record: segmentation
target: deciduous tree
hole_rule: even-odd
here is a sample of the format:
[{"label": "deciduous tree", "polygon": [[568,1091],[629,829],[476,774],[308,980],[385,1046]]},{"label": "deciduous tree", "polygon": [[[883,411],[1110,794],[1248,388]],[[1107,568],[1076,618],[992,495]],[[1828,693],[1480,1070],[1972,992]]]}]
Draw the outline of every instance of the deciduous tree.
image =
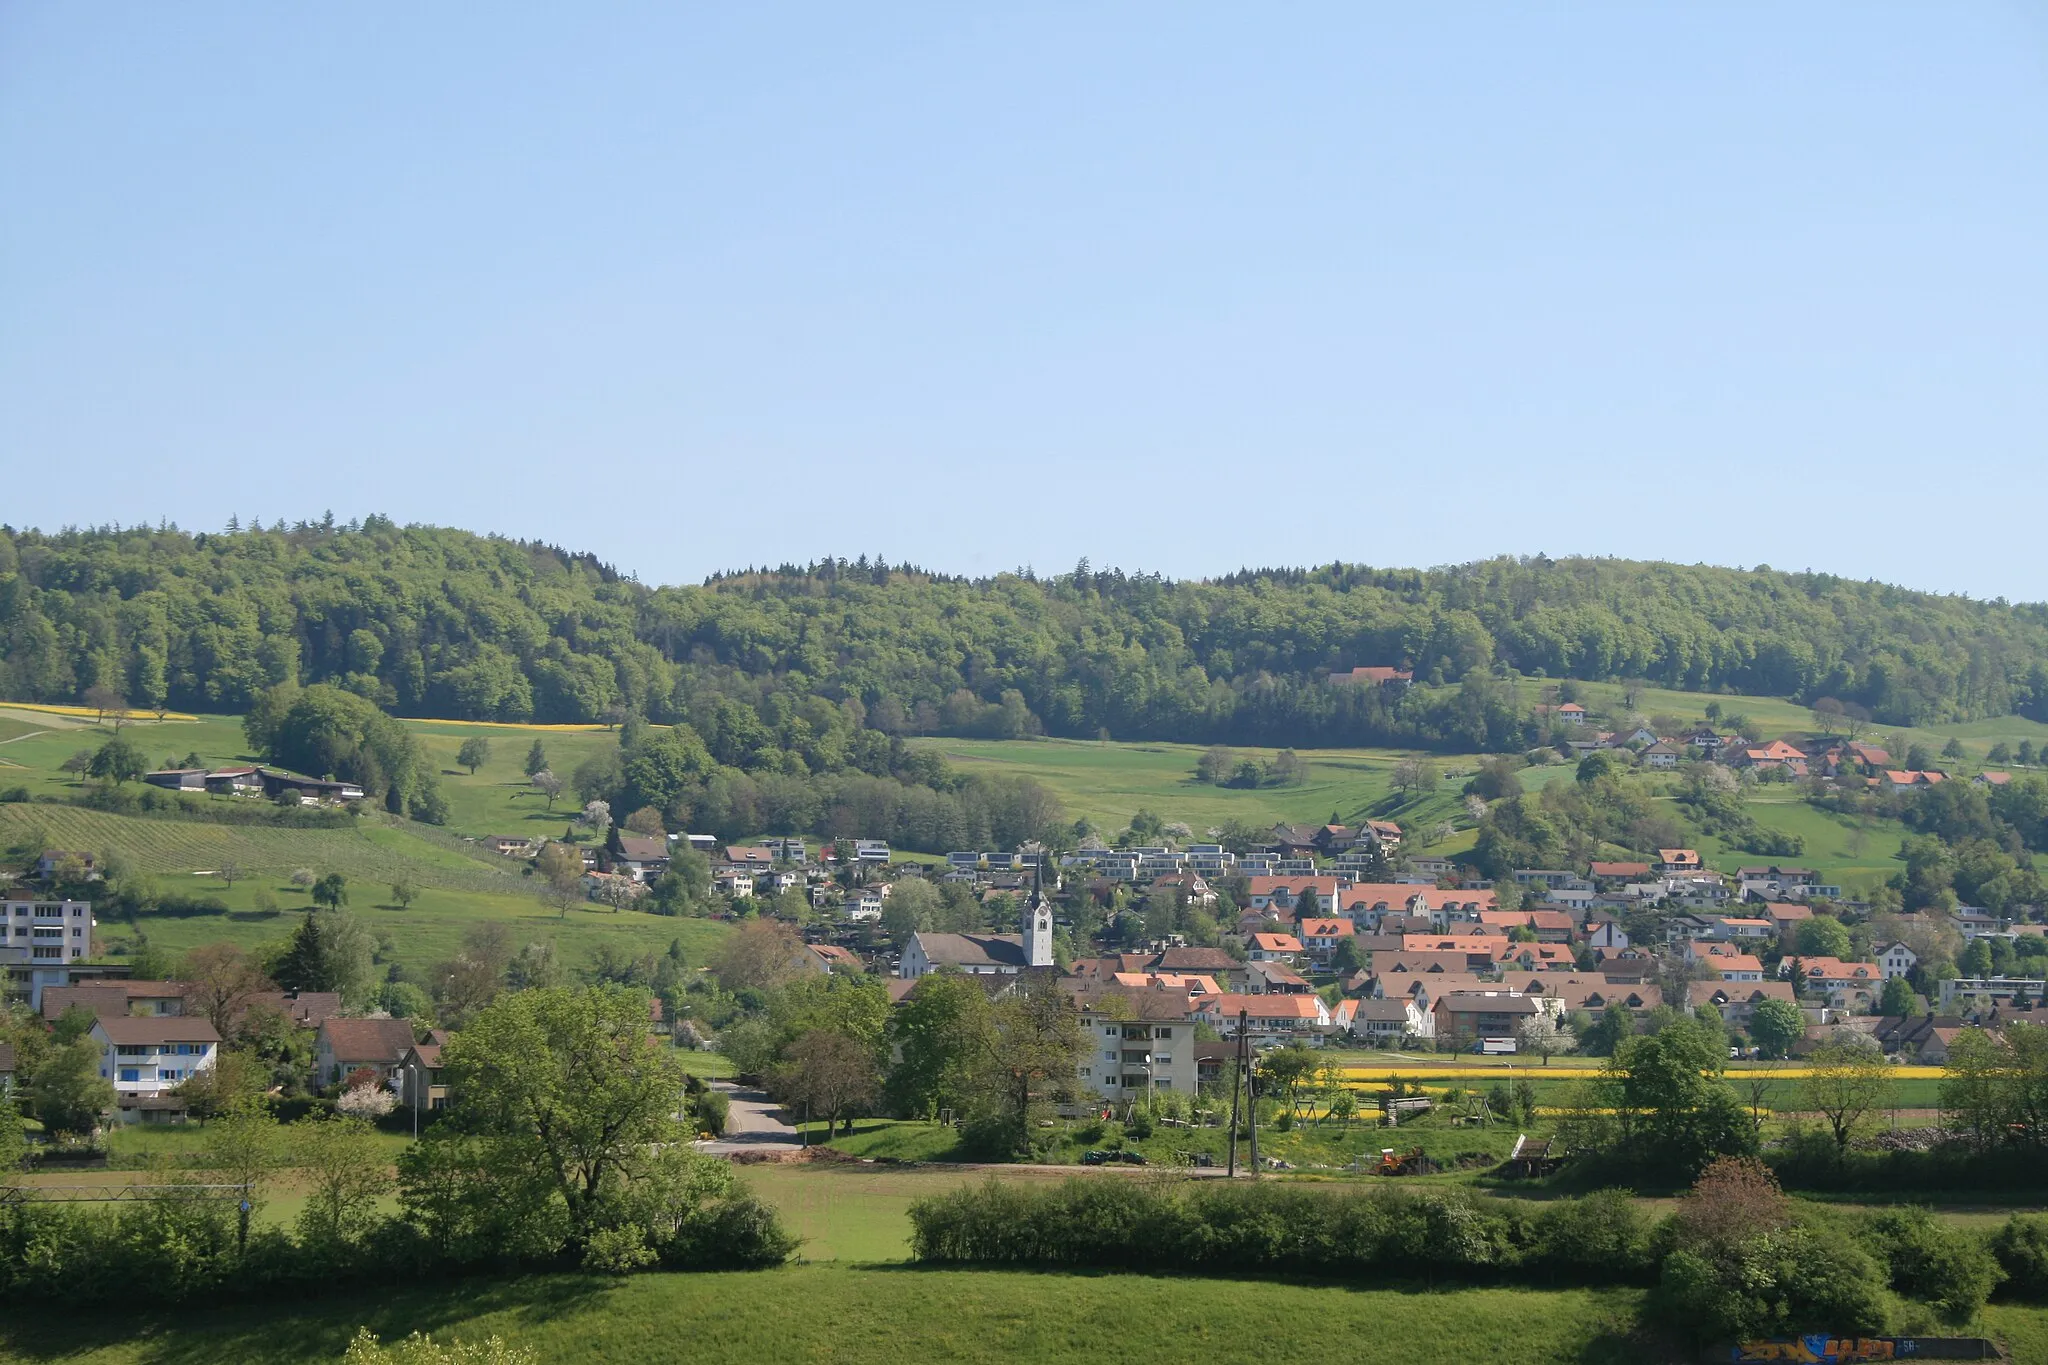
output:
[{"label": "deciduous tree", "polygon": [[1839,1152],[1845,1152],[1871,1113],[1883,1107],[1892,1089],[1885,1055],[1872,1041],[1839,1039],[1818,1047],[1808,1060],[1808,1070],[1801,1087],[1806,1108],[1823,1116]]},{"label": "deciduous tree", "polygon": [[472,736],[465,739],[458,752],[457,763],[467,768],[473,777],[477,769],[489,762],[491,753],[490,741],[484,736]]}]

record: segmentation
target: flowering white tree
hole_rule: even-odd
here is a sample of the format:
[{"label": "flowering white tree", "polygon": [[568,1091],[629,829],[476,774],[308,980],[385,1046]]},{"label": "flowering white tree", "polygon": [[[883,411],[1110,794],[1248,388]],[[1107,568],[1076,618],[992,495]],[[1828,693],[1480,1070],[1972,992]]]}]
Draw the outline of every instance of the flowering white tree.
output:
[{"label": "flowering white tree", "polygon": [[602,800],[592,800],[586,804],[579,818],[582,824],[592,829],[602,837],[613,823],[609,804]]},{"label": "flowering white tree", "polygon": [[336,1100],[336,1111],[346,1116],[373,1119],[389,1115],[397,1107],[397,1098],[390,1090],[378,1085],[360,1085],[347,1091]]},{"label": "flowering white tree", "polygon": [[1537,1013],[1522,1021],[1516,1028],[1517,1041],[1522,1050],[1542,1056],[1546,1067],[1550,1056],[1574,1051],[1578,1044],[1574,1032],[1546,1010],[1539,1009]]}]

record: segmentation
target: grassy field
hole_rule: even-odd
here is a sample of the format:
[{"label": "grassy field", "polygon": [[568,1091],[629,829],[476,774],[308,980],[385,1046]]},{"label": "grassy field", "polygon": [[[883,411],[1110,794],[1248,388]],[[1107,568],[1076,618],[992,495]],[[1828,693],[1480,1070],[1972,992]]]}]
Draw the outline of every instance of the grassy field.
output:
[{"label": "grassy field", "polygon": [[[702,965],[729,929],[722,921],[667,918],[586,903],[563,915],[537,900],[515,862],[497,868],[406,829],[368,823],[352,830],[291,830],[115,816],[71,807],[0,805],[0,844],[13,844],[40,828],[48,845],[119,853],[154,878],[163,894],[217,899],[228,908],[216,913],[145,912],[134,920],[103,919],[97,931],[102,950],[118,958],[144,940],[175,954],[204,943],[229,941],[255,947],[287,937],[310,904],[308,893],[287,880],[291,868],[341,872],[349,881],[349,907],[379,941],[379,959],[420,970],[451,957],[468,927],[485,920],[509,924],[518,942],[553,940],[568,965],[583,965],[605,948],[632,956],[661,951],[680,938],[688,962]],[[417,883],[418,898],[402,910],[390,898],[391,881],[402,874]],[[227,885],[215,874],[226,860],[258,874]]]},{"label": "grassy field", "polygon": [[1137,1365],[1205,1357],[1228,1361],[1307,1359],[1341,1344],[1345,1359],[1368,1365],[1531,1365],[1645,1361],[1641,1345],[1621,1339],[1640,1302],[1635,1292],[1468,1289],[1448,1293],[1128,1275],[811,1266],[742,1274],[637,1276],[623,1281],[567,1276],[413,1288],[270,1305],[176,1312],[150,1318],[11,1318],[0,1330],[0,1348],[10,1360],[92,1365],[232,1365],[338,1359],[356,1327],[366,1324],[388,1341],[416,1329],[468,1341],[495,1334],[532,1349],[548,1365],[588,1362],[802,1362],[1015,1361]]},{"label": "grassy field", "polygon": [[[938,739],[921,741],[964,769],[1036,778],[1059,795],[1070,816],[1086,818],[1107,830],[1120,829],[1140,808],[1189,824],[1198,834],[1232,819],[1262,825],[1277,820],[1322,823],[1336,810],[1346,821],[1392,808],[1392,768],[1409,752],[1392,750],[1315,750],[1302,753],[1309,765],[1308,781],[1292,786],[1237,790],[1199,783],[1192,773],[1206,746],[1051,739],[1008,741]],[[1431,758],[1449,788],[1460,784],[1479,764],[1474,755]],[[1401,810],[1402,817],[1422,821],[1448,817],[1457,803],[1447,793]],[[1277,750],[1236,749],[1241,756],[1270,760]]]}]

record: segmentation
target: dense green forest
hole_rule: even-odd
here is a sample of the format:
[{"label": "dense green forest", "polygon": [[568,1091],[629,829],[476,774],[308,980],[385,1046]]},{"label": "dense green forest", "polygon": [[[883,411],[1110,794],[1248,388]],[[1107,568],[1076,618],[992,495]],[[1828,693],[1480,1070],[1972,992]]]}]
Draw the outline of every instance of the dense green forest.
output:
[{"label": "dense green forest", "polygon": [[[1818,575],[1592,559],[1503,559],[1417,572],[1338,564],[1307,570],[1255,570],[1195,583],[1106,570],[965,580],[857,559],[723,575],[700,586],[647,588],[595,560],[549,547],[375,518],[191,534],[169,528],[0,531],[0,697],[71,702],[102,686],[141,706],[239,712],[277,682],[333,683],[400,715],[566,722],[637,716],[691,722],[719,761],[746,767],[749,752],[807,748],[801,698],[822,697],[850,708],[857,727],[892,734],[1069,735],[1298,745],[1411,744],[1462,750],[1509,748],[1535,737],[1501,677],[1640,678],[1662,686],[1855,701],[1891,725],[2021,714],[2048,720],[2048,606],[1976,601]],[[1421,686],[1406,692],[1329,684],[1326,673],[1358,664],[1411,665]]]}]

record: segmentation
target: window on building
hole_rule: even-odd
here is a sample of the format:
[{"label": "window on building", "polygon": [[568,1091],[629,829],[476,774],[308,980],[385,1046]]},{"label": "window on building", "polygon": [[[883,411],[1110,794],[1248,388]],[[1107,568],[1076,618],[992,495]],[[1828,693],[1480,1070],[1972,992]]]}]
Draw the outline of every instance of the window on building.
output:
[{"label": "window on building", "polygon": [[119,1079],[124,1082],[139,1082],[139,1068],[121,1068],[119,1075]]}]

